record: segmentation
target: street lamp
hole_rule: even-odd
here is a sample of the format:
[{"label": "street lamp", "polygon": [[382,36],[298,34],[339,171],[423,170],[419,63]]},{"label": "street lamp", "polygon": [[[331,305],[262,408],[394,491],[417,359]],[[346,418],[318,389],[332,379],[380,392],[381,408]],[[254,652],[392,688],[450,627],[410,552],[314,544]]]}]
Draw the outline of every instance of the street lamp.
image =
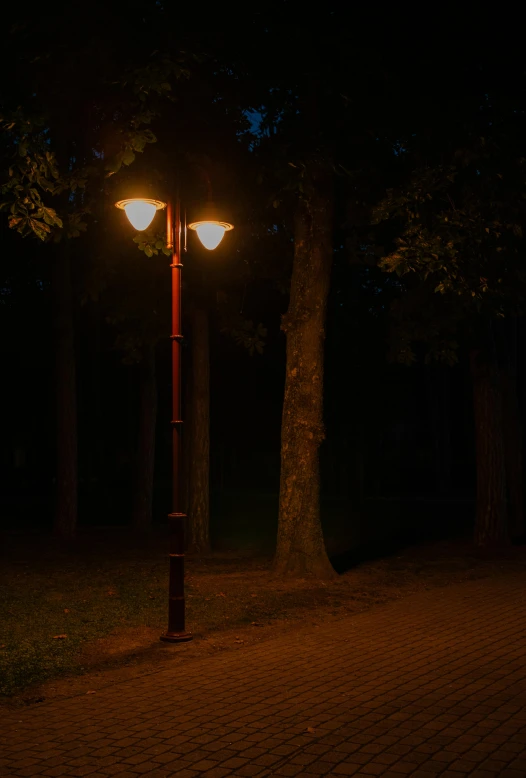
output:
[{"label": "street lamp", "polygon": [[[117,208],[124,210],[131,224],[139,231],[147,229],[158,210],[166,209],[167,247],[172,250],[172,332],[172,443],[173,459],[172,482],[172,511],[168,516],[170,528],[169,555],[169,591],[168,630],[160,636],[162,641],[174,643],[192,641],[192,634],[185,630],[184,564],[184,528],[186,516],[181,510],[180,490],[181,452],[181,347],[183,337],[181,331],[181,234],[180,200],[177,196],[174,208],[171,202],[141,198],[122,200],[115,204]],[[212,250],[218,246],[226,231],[233,229],[233,224],[218,220],[216,210],[210,205],[202,219],[187,226],[195,231],[205,248]]]}]

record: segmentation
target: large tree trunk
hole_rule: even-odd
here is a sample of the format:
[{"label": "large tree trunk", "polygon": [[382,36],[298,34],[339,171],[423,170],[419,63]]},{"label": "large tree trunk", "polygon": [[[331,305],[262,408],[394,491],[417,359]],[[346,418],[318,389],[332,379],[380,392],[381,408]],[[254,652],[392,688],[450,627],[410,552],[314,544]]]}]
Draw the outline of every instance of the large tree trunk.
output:
[{"label": "large tree trunk", "polygon": [[504,444],[509,523],[509,530],[511,538],[521,538],[525,534],[524,516],[523,483],[522,427],[519,407],[516,375],[508,370],[502,370],[501,375],[503,418]]},{"label": "large tree trunk", "polygon": [[365,496],[365,456],[363,439],[365,435],[358,421],[356,433],[350,439],[349,451],[346,463],[347,494],[352,513],[358,514],[363,507]]},{"label": "large tree trunk", "polygon": [[147,532],[151,527],[152,521],[155,454],[157,407],[157,394],[155,356],[155,345],[149,345],[145,350],[143,361],[139,364],[140,396],[140,421],[138,445],[137,468],[135,483],[135,491],[133,511],[133,527],[139,532]]},{"label": "large tree trunk", "polygon": [[97,301],[89,307],[90,319],[90,377],[89,388],[91,408],[89,428],[85,443],[88,449],[88,477],[91,490],[96,486],[98,492],[101,476],[101,471],[103,459],[103,434],[102,411],[101,376],[101,303]]},{"label": "large tree trunk", "polygon": [[326,579],[335,575],[325,549],[320,517],[320,492],[319,447],[324,437],[323,408],[324,330],[333,252],[332,239],[333,198],[331,177],[318,166],[311,164],[304,179],[304,193],[295,215],[295,244],[289,308],[281,323],[287,339],[285,388],[282,420],[280,489],[278,535],[274,566],[276,573],[301,577],[311,575]]},{"label": "large tree trunk", "polygon": [[509,541],[507,521],[505,468],[503,434],[502,396],[499,371],[496,358],[491,353],[487,355],[479,351],[473,351],[470,356],[471,370],[473,385],[477,480],[476,513],[474,539],[476,545],[487,547],[503,545]]},{"label": "large tree trunk", "polygon": [[75,348],[73,308],[73,292],[69,241],[65,241],[59,245],[53,258],[52,277],[53,323],[55,345],[55,381],[57,450],[56,475],[56,496],[54,522],[54,534],[64,539],[72,538],[76,530],[77,518],[77,418]]},{"label": "large tree trunk", "polygon": [[190,461],[188,507],[188,548],[189,552],[208,553],[210,549],[209,520],[210,433],[210,388],[209,365],[209,328],[208,315],[204,309],[196,308],[191,313],[192,377],[191,381],[192,393],[189,426],[189,437]]},{"label": "large tree trunk", "polygon": [[433,443],[435,486],[437,495],[444,496],[451,492],[451,445],[450,422],[449,393],[449,384],[450,368],[443,365],[429,365],[427,369],[429,399],[431,407],[431,434]]}]

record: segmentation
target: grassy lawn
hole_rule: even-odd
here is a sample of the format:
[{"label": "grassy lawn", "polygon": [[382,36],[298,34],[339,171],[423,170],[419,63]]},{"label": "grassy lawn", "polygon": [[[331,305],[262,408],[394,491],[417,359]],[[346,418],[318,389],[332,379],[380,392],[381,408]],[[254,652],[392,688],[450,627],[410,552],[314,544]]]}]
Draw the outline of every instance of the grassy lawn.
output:
[{"label": "grassy lawn", "polygon": [[[146,653],[159,644],[158,637],[166,626],[167,574],[166,539],[158,532],[148,543],[134,544],[125,530],[84,533],[70,548],[62,548],[43,536],[8,536],[4,545],[0,583],[0,695],[10,696],[25,688],[66,675],[77,675],[118,655],[121,661],[140,646]],[[269,570],[270,558],[224,552],[205,559],[187,558],[187,622],[196,639],[193,645],[219,635],[234,635],[235,631],[288,624],[314,622],[352,613],[422,589],[526,567],[526,551],[520,547],[503,556],[485,556],[462,544],[435,543],[357,565],[328,585],[315,581],[286,581],[274,578]]]},{"label": "grassy lawn", "polygon": [[79,670],[78,654],[84,643],[106,634],[122,623],[160,623],[162,614],[160,595],[165,578],[160,560],[133,558],[128,551],[124,558],[113,557],[89,543],[70,552],[53,547],[51,543],[41,546],[39,555],[33,541],[20,549],[15,541],[11,563],[4,563],[1,579],[0,678],[0,692],[7,694],[50,677]]}]

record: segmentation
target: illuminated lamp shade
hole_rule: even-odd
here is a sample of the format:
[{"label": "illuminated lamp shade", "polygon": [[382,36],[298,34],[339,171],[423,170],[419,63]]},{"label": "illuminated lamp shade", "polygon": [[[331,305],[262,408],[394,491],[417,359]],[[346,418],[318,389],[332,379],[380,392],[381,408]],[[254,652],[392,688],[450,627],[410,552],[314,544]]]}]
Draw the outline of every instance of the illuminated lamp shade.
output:
[{"label": "illuminated lamp shade", "polygon": [[216,248],[224,237],[225,232],[233,229],[233,225],[226,222],[212,221],[200,221],[188,225],[190,229],[195,230],[199,239],[204,247],[209,250],[212,250]]},{"label": "illuminated lamp shade", "polygon": [[149,199],[134,198],[120,201],[115,204],[117,208],[124,210],[132,226],[138,231],[142,231],[148,228],[154,218],[156,211],[166,207],[166,203],[157,200]]}]

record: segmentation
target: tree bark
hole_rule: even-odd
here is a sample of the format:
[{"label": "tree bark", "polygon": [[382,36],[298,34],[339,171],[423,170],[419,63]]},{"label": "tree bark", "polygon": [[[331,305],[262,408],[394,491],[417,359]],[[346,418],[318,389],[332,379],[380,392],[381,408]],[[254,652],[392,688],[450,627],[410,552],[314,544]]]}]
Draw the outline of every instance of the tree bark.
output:
[{"label": "tree bark", "polygon": [[300,577],[314,575],[320,578],[329,578],[336,575],[326,553],[320,518],[320,490],[319,447],[324,438],[323,407],[324,331],[333,252],[332,240],[333,198],[331,177],[317,164],[311,162],[304,179],[304,192],[295,214],[294,254],[289,308],[280,325],[286,334],[286,370],[281,439],[281,463],[278,535],[274,566],[275,573]]},{"label": "tree bark", "polygon": [[436,492],[440,497],[449,494],[451,490],[451,441],[449,395],[449,367],[442,365],[429,365],[426,370],[428,382],[429,401],[431,406],[431,435],[433,443],[435,486]]},{"label": "tree bark", "polygon": [[504,449],[508,505],[509,529],[511,539],[520,538],[525,534],[524,515],[523,474],[522,429],[519,406],[516,375],[510,371],[503,369],[500,374],[502,390]]},{"label": "tree bark", "polygon": [[77,519],[78,466],[77,459],[77,411],[74,320],[73,313],[73,290],[71,269],[70,246],[67,240],[58,246],[52,262],[52,284],[53,324],[55,349],[56,443],[56,496],[53,532],[58,538],[69,539],[73,537],[76,529]]},{"label": "tree bark", "polygon": [[509,541],[507,521],[505,468],[503,434],[502,396],[499,371],[496,359],[492,354],[486,355],[479,351],[473,351],[470,356],[470,362],[473,385],[477,480],[476,511],[474,541],[476,545],[485,547],[506,545]]},{"label": "tree bark", "polygon": [[345,475],[348,483],[347,494],[352,513],[358,513],[363,507],[365,496],[365,462],[363,438],[364,436],[361,424],[358,428],[355,434],[351,437],[349,449],[349,453],[347,458]]},{"label": "tree bark", "polygon": [[210,549],[209,520],[210,435],[210,403],[209,328],[208,315],[203,308],[195,308],[191,313],[192,376],[191,380],[192,392],[189,426],[189,437],[190,463],[188,505],[188,551],[198,553],[208,553]]},{"label": "tree bark", "polygon": [[103,434],[102,411],[101,376],[101,305],[98,300],[90,305],[90,328],[91,332],[90,345],[90,394],[91,406],[89,435],[85,443],[88,449],[88,476],[91,488],[100,483],[101,471],[103,460]]},{"label": "tree bark", "polygon": [[146,347],[143,360],[139,366],[140,420],[138,446],[137,466],[133,512],[133,525],[135,530],[143,533],[149,531],[152,525],[156,430],[157,412],[157,393],[155,355],[155,346],[152,344]]}]

